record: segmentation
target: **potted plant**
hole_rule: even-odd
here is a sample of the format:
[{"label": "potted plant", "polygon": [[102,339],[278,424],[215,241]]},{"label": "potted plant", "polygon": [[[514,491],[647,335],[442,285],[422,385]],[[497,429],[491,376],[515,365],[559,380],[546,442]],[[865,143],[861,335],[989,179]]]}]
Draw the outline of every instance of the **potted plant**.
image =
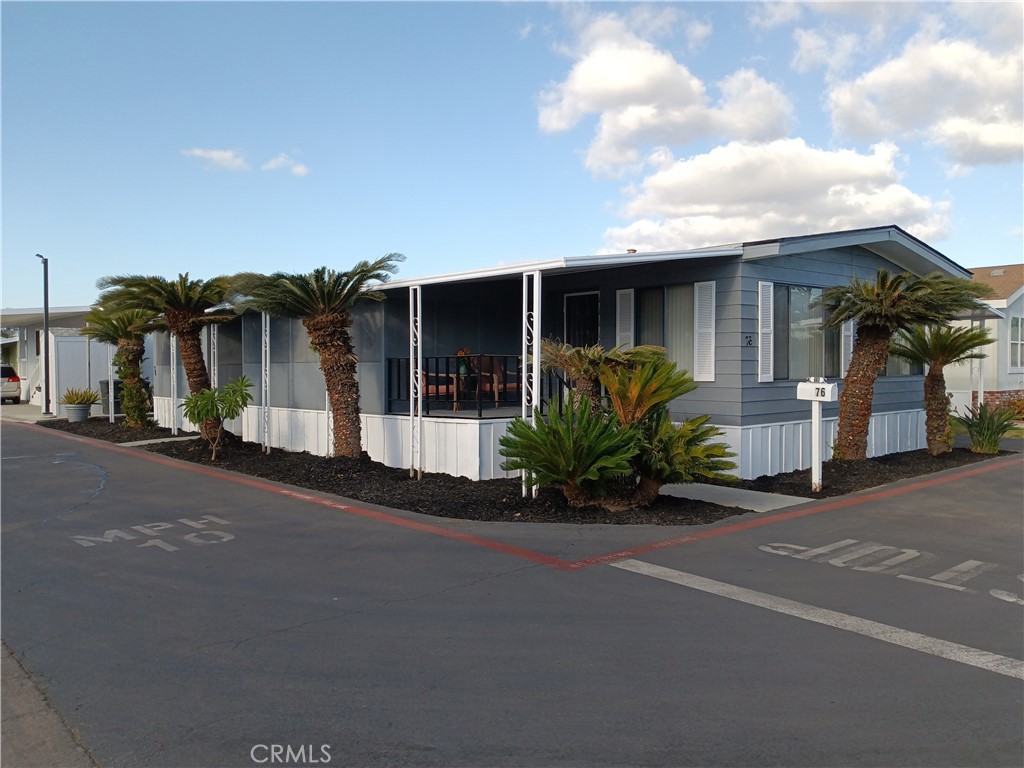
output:
[{"label": "potted plant", "polygon": [[457,371],[459,375],[467,375],[470,371],[470,366],[469,357],[472,353],[469,347],[463,347],[457,351]]},{"label": "potted plant", "polygon": [[82,389],[68,388],[60,402],[65,408],[69,422],[81,422],[87,419],[93,406],[101,399],[99,393],[90,389]]}]

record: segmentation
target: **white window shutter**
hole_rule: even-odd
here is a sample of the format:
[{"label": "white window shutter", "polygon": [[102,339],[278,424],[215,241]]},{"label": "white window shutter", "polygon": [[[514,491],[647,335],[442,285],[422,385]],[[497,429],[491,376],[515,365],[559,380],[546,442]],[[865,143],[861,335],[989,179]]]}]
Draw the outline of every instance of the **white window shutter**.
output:
[{"label": "white window shutter", "polygon": [[847,374],[852,355],[855,338],[855,320],[848,320],[841,324],[841,378],[845,378]]},{"label": "white window shutter", "polygon": [[774,284],[770,282],[758,282],[758,382],[772,382],[774,378],[773,353],[773,344],[774,322],[773,314],[774,306]]},{"label": "white window shutter", "polygon": [[634,289],[616,290],[616,346],[621,346],[624,350],[634,347],[635,302]]},{"label": "white window shutter", "polygon": [[710,382],[715,380],[715,319],[716,315],[715,302],[716,285],[714,281],[694,283],[694,366],[693,377],[694,381]]}]

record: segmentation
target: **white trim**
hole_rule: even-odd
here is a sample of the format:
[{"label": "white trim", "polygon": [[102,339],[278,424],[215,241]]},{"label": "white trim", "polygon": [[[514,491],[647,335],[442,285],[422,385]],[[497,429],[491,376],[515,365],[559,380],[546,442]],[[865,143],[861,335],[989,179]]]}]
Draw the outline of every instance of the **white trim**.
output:
[{"label": "white trim", "polygon": [[694,323],[693,380],[700,382],[711,382],[715,380],[716,285],[714,280],[694,283],[693,292],[694,314]]},{"label": "white trim", "polygon": [[616,331],[615,346],[630,349],[635,345],[635,289],[616,290]]},{"label": "white trim", "polygon": [[369,283],[366,290],[387,290],[424,285],[486,279],[513,278],[525,273],[599,269],[652,263],[733,256],[740,257],[744,252],[742,244],[732,244],[716,247],[677,251],[655,252],[632,254],[589,255],[523,262],[503,266],[398,280],[381,283]]},{"label": "white trim", "polygon": [[761,280],[758,284],[758,383],[766,383],[774,381],[774,364],[773,357],[774,335],[774,319],[773,315],[774,307],[774,283]]},{"label": "white trim", "polygon": [[269,402],[270,388],[270,314],[262,311],[261,316],[261,406],[263,410],[262,427],[259,441],[263,447],[263,453],[270,453],[270,406]]}]

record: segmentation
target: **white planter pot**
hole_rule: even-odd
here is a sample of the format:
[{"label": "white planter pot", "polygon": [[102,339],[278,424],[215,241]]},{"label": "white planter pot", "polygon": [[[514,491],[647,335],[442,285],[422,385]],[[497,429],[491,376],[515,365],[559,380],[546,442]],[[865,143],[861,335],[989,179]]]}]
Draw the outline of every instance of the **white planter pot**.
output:
[{"label": "white planter pot", "polygon": [[90,414],[92,405],[82,404],[65,404],[64,406],[67,416],[69,422],[82,422],[86,420]]}]

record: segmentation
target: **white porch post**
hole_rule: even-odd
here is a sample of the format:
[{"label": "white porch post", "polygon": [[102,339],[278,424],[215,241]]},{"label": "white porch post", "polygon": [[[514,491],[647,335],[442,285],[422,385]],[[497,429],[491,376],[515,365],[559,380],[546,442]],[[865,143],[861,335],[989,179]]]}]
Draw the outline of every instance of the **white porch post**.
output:
[{"label": "white porch post", "polygon": [[211,384],[211,388],[218,389],[218,370],[217,339],[217,332],[218,326],[214,324],[209,326],[209,369]]},{"label": "white porch post", "polygon": [[[115,419],[115,389],[113,355],[114,357],[113,346],[108,344],[107,346],[108,380],[108,407],[109,423],[114,423]],[[92,340],[87,338],[87,351],[91,346]],[[89,385],[91,388],[91,377]]]},{"label": "white porch post", "polygon": [[[984,403],[984,387],[985,361],[982,357],[978,362],[979,377],[978,382],[978,408]],[[986,327],[986,320],[982,318],[979,324],[981,330],[984,331]]]},{"label": "white porch post", "polygon": [[170,355],[170,394],[172,409],[172,435],[177,435],[179,426],[177,395],[177,369],[178,365],[177,346],[177,336],[173,333],[169,333]]},{"label": "white porch post", "polygon": [[[532,424],[534,420],[534,408],[541,396],[541,346],[540,342],[541,324],[541,274],[539,270],[531,273],[524,272],[522,276],[522,341],[521,356],[523,368],[522,373],[523,389],[521,407],[521,415],[523,419]],[[522,495],[526,498],[528,472],[522,469]],[[534,486],[532,495],[536,497],[539,489]]]},{"label": "white porch post", "polygon": [[421,387],[422,353],[421,341],[422,291],[421,286],[410,286],[409,295],[409,364],[410,374],[409,389],[410,411],[410,442],[409,465],[410,477],[416,476],[418,480],[422,477],[422,391]]},{"label": "white porch post", "polygon": [[262,419],[261,442],[263,446],[263,452],[269,454],[270,450],[270,408],[269,403],[270,381],[270,315],[266,312],[261,312],[261,333],[262,337],[261,354],[261,391]]}]

